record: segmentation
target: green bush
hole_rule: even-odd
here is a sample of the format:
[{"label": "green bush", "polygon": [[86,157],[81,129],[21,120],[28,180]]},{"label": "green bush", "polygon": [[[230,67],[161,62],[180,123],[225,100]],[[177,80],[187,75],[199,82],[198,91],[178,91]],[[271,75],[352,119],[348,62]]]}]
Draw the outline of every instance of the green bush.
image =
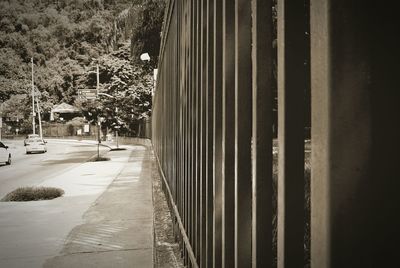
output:
[{"label": "green bush", "polygon": [[101,161],[110,161],[110,158],[106,157],[97,157],[93,160],[94,162]]},{"label": "green bush", "polygon": [[62,189],[51,187],[21,187],[7,194],[1,201],[5,202],[16,201],[31,201],[46,200],[50,200],[61,196],[65,193]]}]

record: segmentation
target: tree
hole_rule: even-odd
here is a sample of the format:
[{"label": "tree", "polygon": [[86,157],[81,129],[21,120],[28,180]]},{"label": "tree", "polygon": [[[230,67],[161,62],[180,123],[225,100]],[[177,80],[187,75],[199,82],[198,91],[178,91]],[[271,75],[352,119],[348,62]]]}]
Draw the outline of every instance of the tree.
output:
[{"label": "tree", "polygon": [[[150,70],[143,64],[133,64],[129,59],[129,43],[121,44],[119,49],[111,54],[104,55],[98,59],[100,70],[100,87],[101,91],[114,97],[112,98],[100,95],[98,100],[94,101],[90,101],[79,100],[75,101],[75,105],[81,109],[88,120],[96,123],[99,117],[105,118],[102,126],[112,128],[116,126],[120,127],[120,133],[133,134],[133,130],[139,122],[151,116],[151,100],[152,76]],[[82,77],[82,80],[87,82],[86,88],[96,88],[96,74],[94,66],[88,71],[86,77]]]},{"label": "tree", "polygon": [[31,98],[26,94],[20,94],[16,95],[12,95],[8,100],[3,103],[2,108],[2,115],[8,119],[8,125],[11,126],[13,132],[18,128],[21,133],[26,133],[30,132],[32,128],[31,124],[32,120],[31,109]]},{"label": "tree", "polygon": [[[100,63],[100,81],[104,92],[115,95],[116,99],[102,99],[100,104],[103,109],[100,115],[106,118],[104,125],[114,126],[118,124],[123,125],[126,133],[130,132],[132,125],[151,114],[151,97],[152,77],[151,70],[157,63],[164,4],[164,0],[75,0],[63,1],[18,0],[14,1],[0,1],[0,103],[6,102],[15,103],[17,99],[31,107],[29,100],[31,88],[31,58],[34,57],[34,83],[40,93],[41,106],[45,114],[50,112],[53,105],[63,102],[73,104],[77,101],[77,88],[95,88],[96,84],[95,64]],[[148,52],[152,58],[151,64],[144,65],[139,61],[131,59],[139,59],[140,52]],[[89,118],[90,103],[80,104]],[[132,55],[129,41],[131,37],[136,47]],[[24,112],[24,122],[30,122],[30,114]],[[11,109],[5,111],[14,117]],[[117,113],[114,107],[119,107]],[[10,99],[17,94],[17,98]]]}]

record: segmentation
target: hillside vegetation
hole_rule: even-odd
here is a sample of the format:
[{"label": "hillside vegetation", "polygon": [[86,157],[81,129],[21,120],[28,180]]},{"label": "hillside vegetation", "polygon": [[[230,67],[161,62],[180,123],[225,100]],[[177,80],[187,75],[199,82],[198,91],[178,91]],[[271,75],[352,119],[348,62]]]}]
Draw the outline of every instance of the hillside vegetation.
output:
[{"label": "hillside vegetation", "polygon": [[[9,1],[0,1],[0,93],[1,113],[10,123],[18,126],[22,132],[31,132],[31,57],[34,63],[34,81],[37,93],[40,98],[43,120],[48,120],[50,111],[53,105],[63,102],[74,105],[82,109],[87,120],[95,123],[98,115],[105,118],[105,126],[120,125],[121,131],[130,132],[130,123],[149,117],[151,109],[152,70],[157,64],[161,27],[163,16],[164,0],[31,0],[11,0]],[[115,98],[103,98],[96,101],[84,101],[78,97],[78,89],[96,88],[96,63],[100,68],[100,89]],[[149,52],[151,60],[145,63],[138,60],[140,53]]]}]

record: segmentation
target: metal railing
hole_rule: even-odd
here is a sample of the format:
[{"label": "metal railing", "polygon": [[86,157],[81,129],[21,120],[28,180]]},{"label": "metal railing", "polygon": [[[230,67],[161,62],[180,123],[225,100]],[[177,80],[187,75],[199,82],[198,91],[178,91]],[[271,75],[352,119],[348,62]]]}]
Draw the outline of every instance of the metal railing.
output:
[{"label": "metal railing", "polygon": [[[273,0],[170,0],[167,6],[156,90],[153,102],[152,141],[173,213],[185,263],[190,267],[272,267],[276,254],[278,267],[304,267],[304,215],[304,132],[307,110],[306,91],[311,88],[312,127],[311,132],[311,266],[316,268],[325,267],[374,267],[392,263],[399,236],[399,217],[393,214],[400,209],[400,196],[393,191],[400,185],[397,168],[400,132],[392,124],[398,121],[398,95],[393,88],[397,87],[394,71],[397,65],[393,57],[399,54],[395,47],[396,17],[377,12],[372,1],[338,1],[324,0],[298,1],[278,0],[277,7]],[[274,50],[273,8],[277,8],[278,136],[279,157],[278,164],[277,219],[277,254],[273,249],[273,168]]]}]

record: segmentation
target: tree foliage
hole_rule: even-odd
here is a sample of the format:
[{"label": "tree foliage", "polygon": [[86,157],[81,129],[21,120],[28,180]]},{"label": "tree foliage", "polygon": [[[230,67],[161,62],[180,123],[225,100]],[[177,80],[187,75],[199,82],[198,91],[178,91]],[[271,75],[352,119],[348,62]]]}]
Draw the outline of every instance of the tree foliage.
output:
[{"label": "tree foliage", "polygon": [[165,6],[165,0],[142,0],[140,4],[134,5],[130,8],[127,18],[129,25],[128,27],[131,28],[131,52],[137,60],[142,53],[148,53],[152,59],[150,63],[154,69],[156,68],[158,61],[158,56],[160,48],[162,26]]},{"label": "tree foliage", "polygon": [[[41,93],[40,98],[44,113],[48,114],[53,105],[63,102],[71,104],[78,103],[88,116],[90,102],[84,103],[78,99],[78,88],[94,88],[96,84],[95,64],[100,64],[100,84],[105,93],[117,96],[114,100],[102,99],[98,107],[104,107],[102,116],[106,118],[117,116],[129,132],[129,122],[146,118],[151,114],[151,67],[156,66],[159,47],[161,26],[163,17],[164,0],[27,0],[16,0],[14,1],[0,1],[0,104],[4,107],[11,107],[19,101],[21,107],[29,107],[31,99],[31,58],[34,58],[34,80],[37,90]],[[151,63],[145,65],[135,60],[143,52],[148,52],[152,58]],[[21,109],[23,120],[29,121],[29,110]],[[2,109],[3,116],[14,117],[11,109]],[[105,112],[119,106],[119,112]],[[105,123],[111,126],[113,122],[110,120]]]},{"label": "tree foliage", "polygon": [[[132,134],[133,125],[142,120],[150,117],[151,113],[151,99],[152,77],[147,64],[132,64],[129,58],[129,43],[124,43],[117,51],[103,56],[98,59],[99,68],[100,92],[108,95],[100,95],[100,99],[95,101],[79,99],[75,101],[75,105],[82,109],[86,118],[93,122],[97,122],[98,117],[104,118],[103,126],[113,128],[120,128],[123,133]],[[85,77],[81,78],[86,81],[85,88],[96,88],[96,67],[92,66],[86,73]]]}]

